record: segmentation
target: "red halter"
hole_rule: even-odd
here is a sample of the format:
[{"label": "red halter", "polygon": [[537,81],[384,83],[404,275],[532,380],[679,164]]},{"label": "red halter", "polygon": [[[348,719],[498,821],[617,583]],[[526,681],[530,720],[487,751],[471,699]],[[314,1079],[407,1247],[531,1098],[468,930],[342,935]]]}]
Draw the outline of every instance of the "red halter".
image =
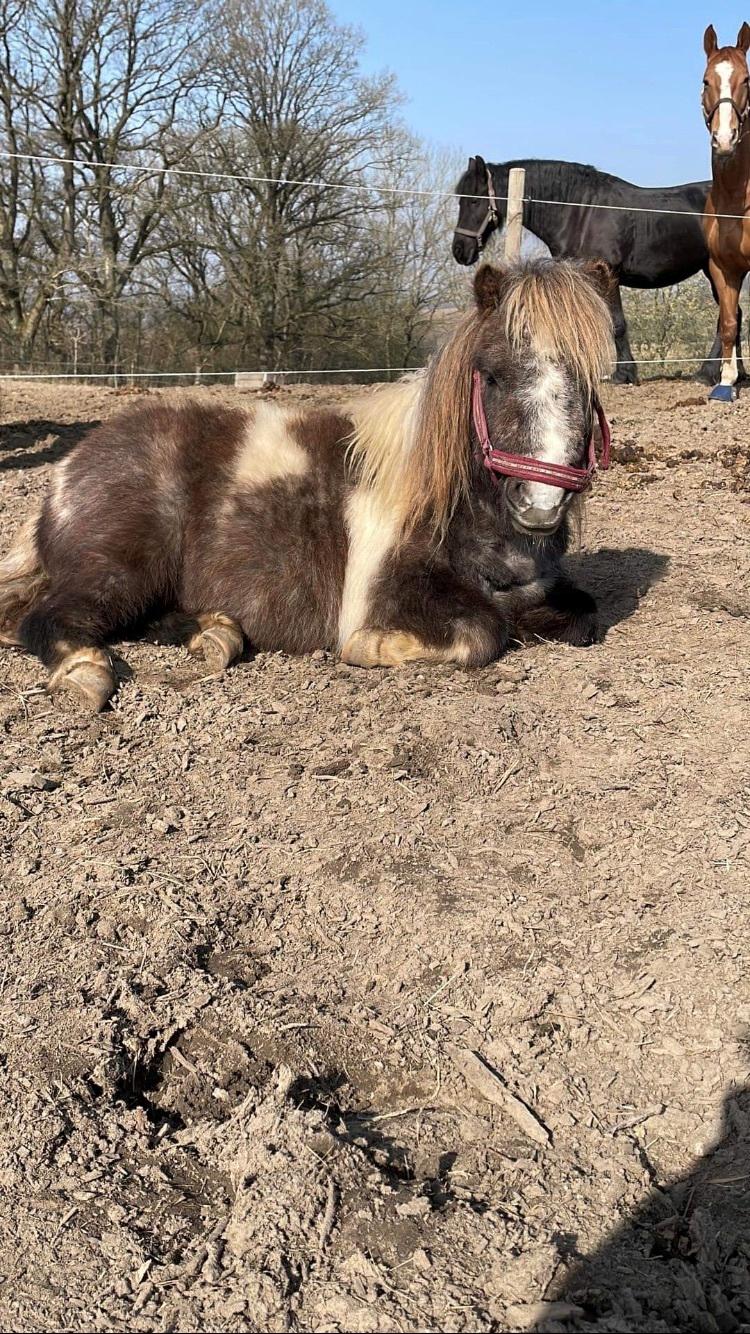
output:
[{"label": "red halter", "polygon": [[[474,426],[482,450],[484,466],[492,473],[543,483],[570,491],[581,492],[588,488],[597,469],[596,442],[592,431],[588,449],[588,467],[581,468],[551,463],[531,457],[503,451],[494,447],[490,439],[483,399],[481,373],[475,369],[473,373],[472,408]],[[605,471],[610,466],[611,436],[610,429],[599,400],[595,398],[595,406],[602,437],[602,451],[598,466]]]}]

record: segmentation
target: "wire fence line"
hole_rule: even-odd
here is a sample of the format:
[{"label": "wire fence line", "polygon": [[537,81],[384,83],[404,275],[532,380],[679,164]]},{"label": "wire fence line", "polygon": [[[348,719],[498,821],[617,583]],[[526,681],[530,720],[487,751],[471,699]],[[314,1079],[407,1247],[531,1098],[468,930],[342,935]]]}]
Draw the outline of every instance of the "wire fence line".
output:
[{"label": "wire fence line", "polygon": [[[466,194],[453,191],[419,189],[408,186],[392,186],[377,184],[354,183],[230,173],[183,168],[162,164],[96,163],[62,156],[0,152],[0,160],[13,160],[73,166],[81,170],[100,171],[116,171],[221,180],[244,183],[289,185],[362,193],[367,190],[393,195],[404,195],[414,198],[462,199],[487,201],[488,195]],[[574,208],[659,215],[696,217],[703,216],[698,210],[653,208],[643,206],[564,200],[543,199],[524,196],[522,203]],[[713,213],[712,218],[745,221],[747,214]],[[508,196],[495,193],[495,199],[507,202]]]},{"label": "wire fence line", "polygon": [[[414,374],[423,372],[428,368],[422,367],[358,367],[280,370],[244,369],[217,371],[200,370],[172,371],[131,371],[124,369],[105,372],[28,372],[10,373],[0,372],[0,381],[79,380],[90,380],[179,379],[188,378],[197,383],[206,379],[245,376],[267,377],[269,384],[277,377],[298,377],[302,382],[313,376],[384,374]],[[722,357],[707,357],[693,356],[622,360],[614,363],[615,368],[651,365],[721,363]]]}]

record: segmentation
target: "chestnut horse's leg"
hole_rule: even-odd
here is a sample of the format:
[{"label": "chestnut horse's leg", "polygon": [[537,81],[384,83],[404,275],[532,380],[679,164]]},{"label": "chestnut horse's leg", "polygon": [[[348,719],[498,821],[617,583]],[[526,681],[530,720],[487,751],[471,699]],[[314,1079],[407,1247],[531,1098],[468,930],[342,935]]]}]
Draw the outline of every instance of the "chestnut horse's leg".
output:
[{"label": "chestnut horse's leg", "polygon": [[[706,359],[695,373],[694,377],[697,381],[710,385],[716,384],[720,377],[721,340],[719,319],[717,317],[716,333],[710,350]],[[738,305],[738,326],[736,338],[736,344],[738,364],[738,382],[744,382],[748,378],[744,367],[742,355],[742,308]],[[719,299],[715,284],[711,275],[710,267],[707,265],[704,272],[710,284],[713,297],[718,306]]]},{"label": "chestnut horse's leg", "polygon": [[710,272],[718,294],[720,311],[719,318],[722,357],[720,385],[725,388],[734,388],[738,377],[738,362],[736,342],[739,324],[738,314],[740,293],[744,274],[732,269],[723,269],[712,258],[709,262]]},{"label": "chestnut horse's leg", "polygon": [[600,636],[596,601],[591,595],[579,588],[564,576],[560,576],[548,591],[544,603],[519,615],[514,631],[521,640],[540,639],[552,639],[583,647],[596,643]]},{"label": "chestnut horse's leg", "polygon": [[462,583],[448,568],[395,560],[381,577],[372,597],[366,625],[351,635],[342,648],[342,661],[363,667],[394,666],[420,660],[460,664],[466,666],[482,666],[500,656],[509,639],[509,627],[502,615],[482,594]]}]

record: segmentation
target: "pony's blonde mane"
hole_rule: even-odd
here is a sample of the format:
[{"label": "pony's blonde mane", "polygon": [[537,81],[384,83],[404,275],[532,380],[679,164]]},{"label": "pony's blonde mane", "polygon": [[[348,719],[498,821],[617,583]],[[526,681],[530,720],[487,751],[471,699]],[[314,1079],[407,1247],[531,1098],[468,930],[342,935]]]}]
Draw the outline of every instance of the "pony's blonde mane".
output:
[{"label": "pony's blonde mane", "polygon": [[608,306],[580,265],[567,261],[540,260],[498,273],[498,299],[490,308],[475,309],[464,315],[426,372],[383,388],[355,408],[350,454],[362,484],[372,489],[388,512],[397,516],[404,536],[426,521],[435,536],[443,535],[459,500],[469,492],[472,370],[480,340],[495,335],[506,342],[515,354],[526,353],[570,367],[581,385],[593,395],[600,380],[610,371],[614,357],[611,315]]}]

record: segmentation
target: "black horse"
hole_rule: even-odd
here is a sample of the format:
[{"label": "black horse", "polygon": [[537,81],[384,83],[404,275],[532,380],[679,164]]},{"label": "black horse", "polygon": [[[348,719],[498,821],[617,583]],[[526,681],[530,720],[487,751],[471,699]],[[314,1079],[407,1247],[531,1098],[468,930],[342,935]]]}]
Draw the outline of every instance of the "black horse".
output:
[{"label": "black horse", "polygon": [[[473,265],[492,231],[504,225],[509,168],[520,167],[526,170],[525,197],[529,200],[551,200],[582,204],[615,204],[625,211],[525,202],[523,225],[547,245],[553,257],[602,258],[610,265],[618,281],[612,300],[618,363],[634,363],[618,286],[645,288],[671,286],[702,270],[709,279],[707,246],[701,222],[710,182],[699,182],[670,187],[642,188],[581,163],[532,159],[493,164],[472,156],[455,193],[475,198],[461,198],[452,249],[459,264]],[[718,335],[696,378],[715,384],[719,374],[720,344]],[[636,364],[619,365],[613,378],[620,383],[637,383]],[[637,209],[673,210],[677,212],[639,213]]]}]

